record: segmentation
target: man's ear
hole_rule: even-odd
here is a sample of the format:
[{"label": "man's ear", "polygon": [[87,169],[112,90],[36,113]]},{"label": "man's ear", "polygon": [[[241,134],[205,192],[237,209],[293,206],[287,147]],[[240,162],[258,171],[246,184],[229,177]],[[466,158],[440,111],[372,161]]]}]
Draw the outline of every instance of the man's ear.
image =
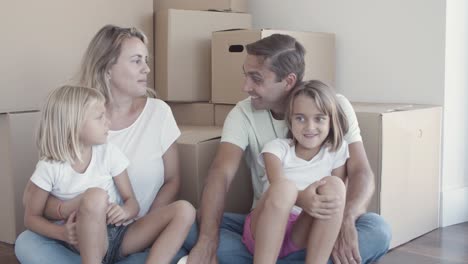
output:
[{"label": "man's ear", "polygon": [[286,81],[286,85],[285,89],[286,91],[290,91],[291,89],[295,87],[297,81],[297,77],[295,73],[289,73],[285,78],[284,80]]}]

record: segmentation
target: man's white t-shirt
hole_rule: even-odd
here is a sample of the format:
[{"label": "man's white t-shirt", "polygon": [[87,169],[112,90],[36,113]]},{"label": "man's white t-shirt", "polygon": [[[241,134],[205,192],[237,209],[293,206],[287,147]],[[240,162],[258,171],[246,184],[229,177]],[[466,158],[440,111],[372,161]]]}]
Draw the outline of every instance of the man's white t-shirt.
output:
[{"label": "man's white t-shirt", "polygon": [[[265,145],[258,159],[259,164],[264,167],[263,153],[270,153],[276,156],[281,161],[283,172],[285,177],[295,183],[298,190],[303,190],[313,183],[327,176],[331,176],[333,170],[344,165],[349,156],[348,145],[345,141],[341,144],[340,148],[332,152],[327,145],[322,146],[319,152],[309,161],[297,157],[295,150],[295,146],[292,139],[285,139],[279,138],[273,140]],[[264,175],[261,180],[263,181],[263,192],[265,192],[269,185],[267,175]],[[302,209],[294,205],[293,213],[298,214],[302,211]]]},{"label": "man's white t-shirt", "polygon": [[145,106],[141,114],[133,124],[126,128],[116,131],[109,131],[108,141],[116,145],[127,157],[130,161],[130,165],[128,168],[128,174],[138,202],[140,206],[140,210],[138,217],[144,216],[149,210],[157,194],[164,183],[164,166],[162,157],[167,150],[176,140],[180,135],[180,131],[173,116],[171,109],[166,103],[158,99],[148,98]]},{"label": "man's white t-shirt", "polygon": [[120,204],[121,198],[112,178],[119,175],[129,166],[129,161],[121,151],[115,146],[111,144],[92,146],[92,155],[90,163],[84,173],[79,173],[74,170],[69,162],[48,161],[42,160],[37,163],[36,168],[30,180],[40,188],[48,192],[61,200],[69,200],[79,195],[84,192],[89,188],[96,187],[106,190],[109,196],[109,201]]},{"label": "man's white t-shirt", "polygon": [[[227,142],[238,146],[245,151],[245,159],[251,171],[252,183],[254,192],[253,207],[262,194],[263,186],[264,169],[258,162],[258,157],[265,144],[276,138],[285,138],[288,132],[287,123],[283,120],[277,120],[273,118],[270,111],[266,110],[257,110],[252,108],[250,97],[239,102],[230,112],[225,120],[221,142]],[[356,116],[351,104],[343,95],[337,94],[337,99],[339,104],[345,113],[348,119],[349,129],[345,137],[346,142],[349,144],[362,140]]]}]

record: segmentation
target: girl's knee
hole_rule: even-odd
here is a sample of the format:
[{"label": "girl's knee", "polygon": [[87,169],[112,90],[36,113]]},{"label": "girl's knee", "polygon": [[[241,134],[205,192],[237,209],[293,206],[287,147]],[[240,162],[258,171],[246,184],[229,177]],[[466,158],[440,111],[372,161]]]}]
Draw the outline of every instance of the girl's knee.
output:
[{"label": "girl's knee", "polygon": [[108,201],[109,197],[106,191],[100,188],[90,188],[85,191],[85,192],[81,201],[80,206],[80,212],[106,212],[108,204]]},{"label": "girl's knee", "polygon": [[318,187],[317,191],[319,194],[326,195],[330,194],[334,195],[338,195],[344,199],[345,197],[346,191],[346,187],[342,179],[338,177],[334,176],[328,176],[321,179],[325,181],[325,184]]},{"label": "girl's knee", "polygon": [[179,200],[179,201],[174,202],[174,207],[176,211],[175,216],[180,219],[184,219],[186,222],[191,224],[195,221],[196,211],[192,204],[187,201],[183,200]]},{"label": "girl's knee", "polygon": [[265,200],[265,206],[269,206],[273,207],[277,209],[285,209],[290,210],[297,200],[298,190],[296,186],[293,182],[286,179],[283,179],[276,181],[270,185],[268,190],[265,195],[266,195]]}]

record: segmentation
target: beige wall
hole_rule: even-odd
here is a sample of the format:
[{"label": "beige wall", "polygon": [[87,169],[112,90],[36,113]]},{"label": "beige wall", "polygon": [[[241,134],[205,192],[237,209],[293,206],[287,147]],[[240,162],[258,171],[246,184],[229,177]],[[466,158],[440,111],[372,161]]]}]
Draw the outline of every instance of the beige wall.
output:
[{"label": "beige wall", "polygon": [[[43,0],[41,1],[2,1],[0,8],[0,34],[1,38],[0,53],[0,112],[13,111],[19,111],[29,109],[38,109],[48,91],[68,81],[76,72],[82,56],[87,45],[99,28],[106,24],[115,24],[121,26],[135,26],[143,30],[148,35],[150,55],[153,55],[153,0],[82,0],[78,1],[64,0]],[[152,88],[153,81],[150,73],[150,85]]]}]

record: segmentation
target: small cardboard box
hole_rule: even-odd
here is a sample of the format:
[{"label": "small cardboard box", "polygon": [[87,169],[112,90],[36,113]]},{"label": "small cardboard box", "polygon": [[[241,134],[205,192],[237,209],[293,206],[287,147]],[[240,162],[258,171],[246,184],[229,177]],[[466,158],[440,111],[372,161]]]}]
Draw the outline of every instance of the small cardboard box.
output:
[{"label": "small cardboard box", "polygon": [[[208,171],[215,156],[219,143],[222,131],[222,128],[213,126],[209,127],[181,126],[182,135],[177,139],[181,169],[181,183],[180,198],[189,201],[197,208],[199,207],[205,179],[207,177]],[[250,172],[243,158],[227,195],[225,212],[248,213],[252,205],[253,193],[250,175]]]},{"label": "small cardboard box", "polygon": [[0,166],[1,170],[0,185],[0,241],[12,244],[15,242],[17,236],[25,229],[24,224],[24,209],[22,200],[24,189],[32,174],[38,161],[38,153],[35,142],[36,130],[40,116],[39,112],[34,111],[29,112],[7,113],[0,113]]},{"label": "small cardboard box", "polygon": [[247,53],[245,46],[256,41],[274,34],[286,34],[295,38],[305,47],[306,51],[305,59],[306,65],[304,80],[317,79],[321,80],[333,86],[335,83],[335,38],[334,34],[328,33],[304,32],[266,29],[254,29],[250,30],[235,30],[214,32],[212,40],[212,102],[226,104],[234,104],[249,96],[242,89],[244,82],[244,77],[242,68]]},{"label": "small cardboard box", "polygon": [[171,108],[173,114],[176,121],[179,126],[213,126],[215,122],[214,121],[215,114],[214,111],[214,104],[208,103],[174,103],[168,102],[168,104]]},{"label": "small cardboard box", "polygon": [[230,111],[235,107],[235,105],[229,104],[215,104],[214,107],[214,125],[217,126],[223,127],[224,123],[225,120]]},{"label": "small cardboard box", "polygon": [[435,229],[439,227],[439,187],[441,144],[441,122],[442,108],[437,106],[393,104],[363,103],[352,103],[357,116],[364,144],[370,164],[375,176],[376,190],[368,210],[381,214],[392,228],[393,234],[391,248],[395,247]]},{"label": "small cardboard box", "polygon": [[166,101],[189,102],[205,102],[211,100],[211,39],[213,31],[236,28],[251,28],[252,21],[251,14],[202,11],[168,9],[156,11],[155,26],[155,86],[158,97]]},{"label": "small cardboard box", "polygon": [[205,11],[212,10],[219,11],[242,12],[247,12],[247,0],[154,0],[153,5],[155,11],[170,9],[195,10],[201,10]]}]

